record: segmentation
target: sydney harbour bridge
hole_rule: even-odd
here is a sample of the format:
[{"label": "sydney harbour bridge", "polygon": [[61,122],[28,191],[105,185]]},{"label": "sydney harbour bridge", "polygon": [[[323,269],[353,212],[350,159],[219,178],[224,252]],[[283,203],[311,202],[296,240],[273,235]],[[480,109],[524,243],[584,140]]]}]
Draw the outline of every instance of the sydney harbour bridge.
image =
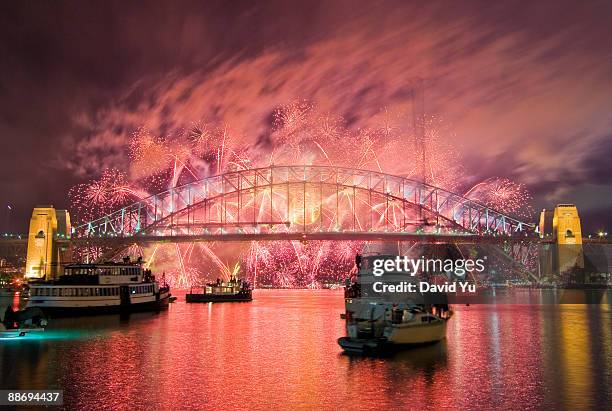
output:
[{"label": "sydney harbour bridge", "polygon": [[97,219],[75,227],[72,236],[77,240],[94,242],[109,238],[114,243],[215,240],[351,240],[397,240],[420,239],[424,241],[486,241],[523,240],[535,236],[536,225],[523,222],[463,196],[419,181],[378,172],[340,167],[339,166],[274,166],[229,172],[189,183],[151,196]]},{"label": "sydney harbour bridge", "polygon": [[148,197],[92,221],[73,227],[70,245],[92,253],[87,258],[109,258],[130,246],[164,242],[231,241],[272,241],[289,240],[312,241],[338,240],[345,241],[398,241],[414,244],[496,244],[495,250],[526,278],[537,278],[526,262],[539,239],[535,224],[523,222],[478,202],[444,189],[416,180],[374,171],[322,165],[294,166],[271,165],[267,167],[233,171],[192,182]]}]

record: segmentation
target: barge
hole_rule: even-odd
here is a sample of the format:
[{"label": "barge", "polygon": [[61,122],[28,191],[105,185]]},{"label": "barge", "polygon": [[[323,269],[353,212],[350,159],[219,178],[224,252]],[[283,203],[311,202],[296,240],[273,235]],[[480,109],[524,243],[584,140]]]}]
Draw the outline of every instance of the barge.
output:
[{"label": "barge", "polygon": [[194,292],[194,288],[190,289],[190,293],[186,294],[186,302],[189,303],[226,302],[241,302],[252,301],[252,290],[249,283],[233,276],[226,283],[217,278],[217,283],[210,283],[203,287],[201,287],[201,292]]}]

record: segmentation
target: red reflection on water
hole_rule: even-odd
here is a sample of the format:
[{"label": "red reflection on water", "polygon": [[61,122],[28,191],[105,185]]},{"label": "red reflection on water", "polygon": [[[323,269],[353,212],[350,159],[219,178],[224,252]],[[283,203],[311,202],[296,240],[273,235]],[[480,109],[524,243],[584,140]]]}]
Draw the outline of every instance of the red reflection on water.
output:
[{"label": "red reflection on water", "polygon": [[[258,290],[252,303],[185,304],[182,297],[167,312],[138,314],[125,318],[115,316],[54,320],[52,328],[82,330],[84,338],[42,341],[30,346],[22,345],[1,347],[3,371],[12,366],[11,381],[3,375],[3,385],[24,388],[63,388],[67,407],[86,409],[111,408],[115,409],[194,408],[228,409],[239,408],[259,409],[282,408],[314,409],[351,408],[423,408],[427,409],[520,408],[574,406],[603,406],[610,397],[612,388],[597,382],[609,377],[612,367],[610,332],[612,321],[610,311],[585,307],[571,308],[564,306],[459,306],[449,325],[447,342],[403,352],[386,359],[354,358],[342,354],[335,340],[345,332],[339,316],[343,309],[342,291]],[[599,353],[598,367],[589,366],[590,354],[581,356],[580,364],[567,356],[574,356],[578,347],[588,353]],[[586,327],[591,331],[573,339],[564,338],[569,330],[582,330]],[[581,395],[560,394],[576,389]]]}]

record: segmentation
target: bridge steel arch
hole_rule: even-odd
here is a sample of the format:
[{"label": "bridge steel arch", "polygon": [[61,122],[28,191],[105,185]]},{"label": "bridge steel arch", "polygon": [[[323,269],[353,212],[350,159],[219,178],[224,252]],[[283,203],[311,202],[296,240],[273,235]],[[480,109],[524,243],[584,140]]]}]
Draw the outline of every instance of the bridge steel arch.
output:
[{"label": "bridge steel arch", "polygon": [[398,176],[371,171],[331,166],[312,166],[273,166],[235,171],[198,180],[148,197],[100,218],[76,227],[72,235],[77,238],[156,239],[171,238],[175,241],[200,238],[229,239],[263,239],[278,236],[285,238],[300,237],[324,238],[326,233],[339,238],[358,235],[395,238],[399,235],[424,236],[464,235],[506,238],[530,238],[535,230],[535,225],[522,222],[482,204],[452,192],[421,182]]}]

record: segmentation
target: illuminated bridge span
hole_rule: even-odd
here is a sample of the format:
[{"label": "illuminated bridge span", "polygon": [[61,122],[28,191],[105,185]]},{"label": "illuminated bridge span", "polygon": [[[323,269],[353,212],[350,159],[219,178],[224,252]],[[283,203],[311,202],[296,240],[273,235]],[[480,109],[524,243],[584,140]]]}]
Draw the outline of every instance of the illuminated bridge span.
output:
[{"label": "illuminated bridge span", "polygon": [[236,240],[317,239],[411,239],[426,237],[511,238],[533,237],[535,225],[524,223],[462,196],[434,186],[402,177],[370,171],[330,166],[271,166],[260,168],[230,172],[200,180],[153,195],[103,217],[74,228],[73,237],[93,239],[106,238],[152,241]]}]

